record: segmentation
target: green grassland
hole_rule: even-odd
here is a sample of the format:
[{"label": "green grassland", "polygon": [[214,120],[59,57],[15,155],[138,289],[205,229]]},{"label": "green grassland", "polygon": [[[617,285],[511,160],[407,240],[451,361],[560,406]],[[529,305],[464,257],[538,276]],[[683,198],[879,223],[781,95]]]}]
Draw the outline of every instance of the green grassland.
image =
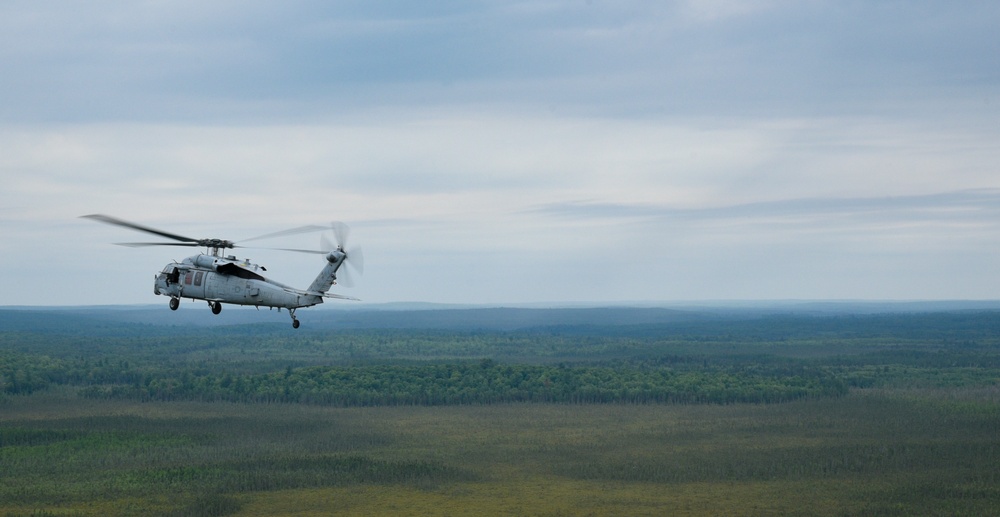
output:
[{"label": "green grassland", "polygon": [[1000,511],[1000,314],[983,312],[846,317],[779,316],[651,325],[544,327],[515,331],[367,329],[294,333],[263,326],[184,330],[126,323],[88,326],[72,319],[37,331],[0,324],[0,515],[29,515],[989,515]]}]

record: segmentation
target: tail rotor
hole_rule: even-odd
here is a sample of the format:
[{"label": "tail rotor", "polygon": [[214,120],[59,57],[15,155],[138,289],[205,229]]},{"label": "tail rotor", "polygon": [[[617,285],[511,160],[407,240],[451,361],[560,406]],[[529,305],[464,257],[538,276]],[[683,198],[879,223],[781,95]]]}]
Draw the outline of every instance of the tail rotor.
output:
[{"label": "tail rotor", "polygon": [[[339,251],[345,255],[344,263],[348,266],[338,271],[338,282],[346,287],[354,287],[356,283],[356,277],[364,274],[364,257],[361,247],[348,247],[348,239],[350,235],[350,228],[344,222],[332,222],[329,231],[320,236],[320,242],[321,248],[324,252]],[[331,235],[334,240],[330,240]]]}]

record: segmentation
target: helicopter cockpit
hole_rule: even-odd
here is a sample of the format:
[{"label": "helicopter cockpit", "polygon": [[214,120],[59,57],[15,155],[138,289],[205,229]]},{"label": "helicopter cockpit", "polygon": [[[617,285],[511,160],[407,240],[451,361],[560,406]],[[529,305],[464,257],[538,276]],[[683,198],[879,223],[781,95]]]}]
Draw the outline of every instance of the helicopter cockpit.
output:
[{"label": "helicopter cockpit", "polygon": [[164,267],[162,271],[160,276],[164,277],[168,285],[175,283],[179,283],[179,269],[172,264],[171,264]]}]

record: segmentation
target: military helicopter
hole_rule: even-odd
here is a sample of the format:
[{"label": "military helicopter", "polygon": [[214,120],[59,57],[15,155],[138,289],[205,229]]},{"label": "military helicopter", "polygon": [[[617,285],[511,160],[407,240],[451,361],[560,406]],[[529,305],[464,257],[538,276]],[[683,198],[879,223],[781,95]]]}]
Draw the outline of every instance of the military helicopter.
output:
[{"label": "military helicopter", "polygon": [[301,325],[294,312],[299,308],[312,306],[322,303],[324,298],[352,300],[356,298],[326,292],[337,282],[339,272],[344,274],[345,285],[350,284],[347,268],[341,269],[346,263],[360,275],[363,271],[363,258],[360,249],[344,250],[348,229],[343,223],[333,223],[329,226],[312,225],[276,232],[247,239],[241,242],[310,232],[331,231],[337,242],[331,244],[324,234],[320,243],[324,251],[280,248],[256,248],[325,255],[327,263],[307,289],[296,289],[267,278],[262,273],[267,269],[246,259],[239,259],[232,255],[224,255],[226,249],[247,248],[229,240],[217,239],[196,239],[163,231],[102,214],[91,214],[80,217],[160,236],[177,242],[151,242],[117,243],[129,247],[164,246],[205,247],[207,252],[167,264],[154,279],[153,294],[169,296],[169,309],[177,311],[181,298],[206,301],[214,314],[221,313],[223,303],[282,309],[287,309],[292,321],[292,327],[297,329]]}]

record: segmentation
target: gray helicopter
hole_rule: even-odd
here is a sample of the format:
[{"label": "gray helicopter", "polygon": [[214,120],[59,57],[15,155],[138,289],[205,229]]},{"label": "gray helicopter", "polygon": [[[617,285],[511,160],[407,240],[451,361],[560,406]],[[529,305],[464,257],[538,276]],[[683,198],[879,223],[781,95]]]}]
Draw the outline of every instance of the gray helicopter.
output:
[{"label": "gray helicopter", "polygon": [[360,275],[363,271],[363,259],[360,249],[344,250],[348,229],[343,223],[333,223],[330,227],[311,225],[258,236],[241,242],[310,232],[331,231],[336,239],[335,245],[323,236],[320,243],[325,251],[279,248],[257,248],[324,255],[327,263],[309,287],[303,290],[290,287],[264,277],[265,268],[246,259],[238,259],[232,255],[224,255],[225,249],[246,248],[231,241],[219,239],[195,239],[162,231],[102,214],[93,214],[80,217],[161,236],[177,242],[142,242],[117,244],[131,247],[164,246],[204,247],[208,252],[185,258],[181,261],[167,264],[155,278],[153,292],[157,295],[170,296],[169,308],[176,311],[182,298],[206,301],[214,314],[221,313],[223,303],[282,309],[287,309],[291,317],[293,329],[301,326],[294,312],[299,308],[312,306],[322,303],[324,298],[352,300],[356,298],[326,292],[337,282],[339,272],[343,273],[345,286],[350,284],[347,268],[340,270],[346,263]]}]

